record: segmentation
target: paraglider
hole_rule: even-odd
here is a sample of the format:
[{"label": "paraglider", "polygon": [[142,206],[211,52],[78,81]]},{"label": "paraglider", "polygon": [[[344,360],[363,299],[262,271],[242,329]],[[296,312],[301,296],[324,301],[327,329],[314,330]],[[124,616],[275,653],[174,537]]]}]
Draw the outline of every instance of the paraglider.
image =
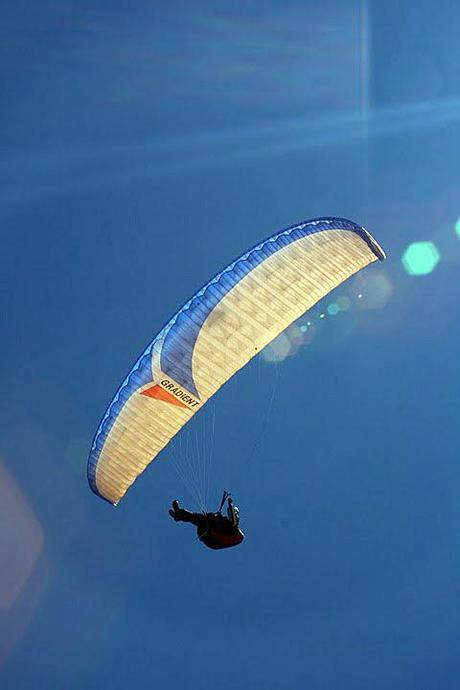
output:
[{"label": "paraglider", "polygon": [[[351,221],[340,218],[319,218],[292,226],[270,237],[252,248],[214,277],[177,312],[155,337],[134,365],[110,404],[95,435],[88,461],[88,481],[94,493],[116,506],[136,479],[225,382],[243,367],[268,344],[323,297],[348,278],[372,262],[386,258],[383,250],[364,228]],[[180,519],[190,516],[177,505],[172,511]]]},{"label": "paraglider", "polygon": [[[231,495],[224,491],[220,507],[217,512],[197,513],[189,511],[179,506],[179,502],[175,499],[172,503],[172,507],[169,511],[170,516],[177,522],[183,522],[190,523],[196,526],[198,539],[208,547],[215,550],[233,547],[239,545],[244,539],[244,534],[239,527],[239,510],[234,504]],[[222,510],[227,500],[227,516],[222,515]]]}]

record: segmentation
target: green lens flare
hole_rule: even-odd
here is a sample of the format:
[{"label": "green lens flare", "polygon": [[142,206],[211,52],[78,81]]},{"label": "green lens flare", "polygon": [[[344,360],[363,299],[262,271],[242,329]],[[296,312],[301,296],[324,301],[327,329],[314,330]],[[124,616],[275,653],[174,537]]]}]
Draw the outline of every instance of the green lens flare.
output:
[{"label": "green lens flare", "polygon": [[333,303],[327,307],[327,311],[329,315],[333,316],[339,313],[340,309],[337,304]]},{"label": "green lens flare", "polygon": [[406,272],[410,275],[426,275],[432,272],[440,260],[440,254],[434,243],[426,241],[411,243],[406,249],[402,257],[402,262]]}]

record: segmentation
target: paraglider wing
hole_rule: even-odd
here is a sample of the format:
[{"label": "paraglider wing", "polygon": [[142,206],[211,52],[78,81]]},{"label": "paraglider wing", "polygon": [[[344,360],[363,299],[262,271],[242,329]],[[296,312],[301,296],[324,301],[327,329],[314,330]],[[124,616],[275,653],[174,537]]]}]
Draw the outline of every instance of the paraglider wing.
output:
[{"label": "paraglider wing", "polygon": [[293,226],[271,237],[254,247],[218,274],[178,311],[154,339],[136,363],[112,400],[96,433],[88,462],[88,480],[93,491],[113,504],[117,504],[138,476],[178,432],[221,386],[280,333],[334,288],[371,262],[385,259],[385,253],[365,229],[350,221],[338,218],[321,218]]}]

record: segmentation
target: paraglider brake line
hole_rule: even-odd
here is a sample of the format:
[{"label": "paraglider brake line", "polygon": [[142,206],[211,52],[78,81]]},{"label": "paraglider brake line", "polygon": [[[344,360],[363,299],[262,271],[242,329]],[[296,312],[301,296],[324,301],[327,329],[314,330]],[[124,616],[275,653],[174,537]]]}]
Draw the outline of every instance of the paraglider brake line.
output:
[{"label": "paraglider brake line", "polygon": [[224,489],[223,495],[219,508],[217,512],[220,513],[221,513],[223,507],[226,501],[231,495],[230,493],[225,490]]}]

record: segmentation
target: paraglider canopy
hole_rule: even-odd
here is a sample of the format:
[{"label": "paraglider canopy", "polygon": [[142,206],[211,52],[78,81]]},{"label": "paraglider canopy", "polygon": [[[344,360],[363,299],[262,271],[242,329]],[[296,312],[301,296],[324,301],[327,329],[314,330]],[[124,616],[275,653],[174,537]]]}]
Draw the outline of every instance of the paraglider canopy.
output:
[{"label": "paraglider canopy", "polygon": [[88,478],[92,491],[116,505],[137,477],[180,430],[222,385],[286,328],[328,293],[352,275],[372,262],[386,258],[383,250],[364,228],[351,221],[340,218],[320,218],[289,227],[255,246],[219,273],[186,303],[159,332],[132,368],[110,404],[96,433],[88,461]]}]

